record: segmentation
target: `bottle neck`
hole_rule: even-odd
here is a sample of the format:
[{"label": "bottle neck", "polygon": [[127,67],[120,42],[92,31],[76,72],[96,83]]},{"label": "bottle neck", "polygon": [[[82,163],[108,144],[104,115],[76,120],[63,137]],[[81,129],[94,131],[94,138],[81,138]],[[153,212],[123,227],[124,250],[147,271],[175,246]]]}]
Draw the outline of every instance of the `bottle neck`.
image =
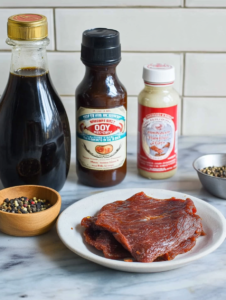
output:
[{"label": "bottle neck", "polygon": [[37,72],[37,68],[40,71],[37,73],[44,73],[48,72],[47,56],[46,49],[46,48],[49,43],[49,39],[47,38],[37,41],[20,41],[14,40],[7,38],[6,43],[11,46],[12,46],[12,52],[11,61],[10,72],[16,74],[20,73],[20,70],[23,69],[29,68],[34,70],[34,76]]},{"label": "bottle neck", "polygon": [[169,84],[165,84],[161,85],[162,84],[157,85],[159,84],[154,85],[144,82],[145,84],[145,90],[152,92],[157,92],[170,91],[172,90],[174,85],[173,83]]},{"label": "bottle neck", "polygon": [[94,66],[86,65],[86,67],[85,78],[91,80],[97,81],[101,81],[105,80],[110,77],[115,77],[117,76],[116,72],[116,68],[117,64],[113,64],[115,65],[103,66]]}]

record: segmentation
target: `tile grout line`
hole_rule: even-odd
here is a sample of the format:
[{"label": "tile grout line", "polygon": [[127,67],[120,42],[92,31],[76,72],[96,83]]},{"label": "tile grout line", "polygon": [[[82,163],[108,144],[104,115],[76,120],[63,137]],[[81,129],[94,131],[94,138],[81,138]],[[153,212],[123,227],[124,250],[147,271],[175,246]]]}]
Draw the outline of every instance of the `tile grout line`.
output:
[{"label": "tile grout line", "polygon": [[[179,51],[181,50],[175,51],[170,51],[153,50],[148,51],[132,50],[123,50],[120,52],[125,53],[129,53],[146,54],[152,53],[155,54],[184,54],[188,53],[195,54],[226,54],[226,50],[224,51],[207,51],[203,50],[197,51]],[[58,50],[54,52],[61,53],[79,53],[82,51],[78,50]],[[47,50],[50,51],[52,50]]]},{"label": "tile grout line", "polygon": [[[188,54],[226,54],[226,50],[224,51],[160,51],[157,50],[153,51],[142,51],[133,50],[129,51],[122,51],[122,53],[141,54]],[[67,50],[51,50],[47,49],[47,52],[50,53],[56,53],[60,54],[69,53],[79,53],[82,51],[78,50],[71,50],[73,51]],[[0,49],[0,53],[3,52],[11,52],[11,50],[7,49]]]},{"label": "tile grout line", "polygon": [[[196,98],[200,99],[204,98],[209,99],[215,98],[213,99],[226,99],[226,95],[224,96],[214,96],[216,95],[208,96],[184,96],[179,94],[179,96],[181,99],[184,98],[189,98],[193,99]],[[74,97],[74,94],[60,94],[61,97]],[[130,98],[128,97],[132,98],[136,98],[138,97],[138,93],[137,95],[129,95],[126,97]]]},{"label": "tile grout line", "polygon": [[56,35],[57,37],[56,28],[56,21],[55,12],[55,8],[53,8],[53,19],[54,25],[53,23],[54,35],[54,41],[55,39],[54,44],[54,50],[56,53],[57,49],[57,44]]},{"label": "tile grout line", "polygon": [[199,96],[190,95],[186,95],[188,96],[184,96],[184,98],[192,98],[190,99],[195,98],[199,98],[197,99],[203,98],[210,99],[215,98],[213,99],[217,98],[222,99],[226,99],[226,95],[220,96],[213,95],[211,96],[207,95],[209,96],[205,95]]},{"label": "tile grout line", "polygon": [[[226,99],[226,95],[224,96],[188,96],[184,97],[184,98],[189,99],[197,99],[195,98],[202,99],[204,98],[209,99]],[[59,94],[60,97],[68,98],[73,97],[74,99],[74,94]],[[136,98],[137,100],[138,95],[128,95],[127,98]],[[179,95],[180,98],[183,99],[183,97],[182,95]],[[0,94],[0,98],[1,96],[3,94]]]},{"label": "tile grout line", "polygon": [[211,6],[207,7],[197,6],[187,6],[184,4],[186,6],[182,6],[183,4],[182,4],[178,6],[65,6],[31,6],[33,7],[27,6],[0,6],[0,9],[49,9],[188,9],[207,10],[212,9],[217,10],[226,9],[226,6]]},{"label": "tile grout line", "polygon": [[[175,6],[150,6],[140,5],[129,6],[131,5],[125,6],[127,5],[123,6],[31,6],[33,7],[27,6],[8,6],[10,7],[4,6],[0,6],[0,9],[17,9],[21,8],[28,9],[26,8],[33,9],[77,9],[145,9],[149,8],[150,9],[179,9],[183,8],[183,4],[179,4],[181,5]],[[183,0],[181,0],[182,2],[183,3]]]},{"label": "tile grout line", "polygon": [[181,136],[184,135],[183,124],[183,119],[184,105],[184,98],[182,95],[181,100]]},{"label": "tile grout line", "polygon": [[183,74],[182,81],[182,90],[181,105],[181,135],[183,135],[183,117],[184,113],[183,115],[184,109],[184,99],[185,85],[185,81],[186,65],[186,55],[184,52],[183,57],[183,71],[182,76]]},{"label": "tile grout line", "polygon": [[206,10],[211,9],[221,9],[219,10],[223,9],[226,9],[226,6],[220,7],[222,6],[211,6],[207,7],[203,6],[204,7],[200,6],[186,6],[183,8],[188,9],[200,9],[198,10],[203,9],[208,9]]}]

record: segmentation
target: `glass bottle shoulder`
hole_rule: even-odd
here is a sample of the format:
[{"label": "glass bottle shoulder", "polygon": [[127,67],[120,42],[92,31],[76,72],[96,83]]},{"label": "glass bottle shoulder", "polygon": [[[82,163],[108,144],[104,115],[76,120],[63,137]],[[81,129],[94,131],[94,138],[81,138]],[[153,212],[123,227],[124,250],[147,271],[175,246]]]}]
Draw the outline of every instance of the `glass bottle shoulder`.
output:
[{"label": "glass bottle shoulder", "polygon": [[111,107],[123,105],[126,106],[127,96],[127,92],[125,88],[118,78],[115,72],[94,71],[87,69],[85,75],[83,79],[76,89],[76,97],[78,106],[103,107]]},{"label": "glass bottle shoulder", "polygon": [[90,77],[89,77],[85,75],[84,77],[76,89],[76,95],[84,95],[82,96],[88,95],[92,95],[103,94],[113,98],[120,95],[125,95],[127,94],[126,90],[124,86],[120,81],[117,76],[108,75],[106,76],[99,76],[95,78],[94,76]]},{"label": "glass bottle shoulder", "polygon": [[138,101],[141,105],[149,107],[157,107],[155,108],[162,107],[170,107],[176,105],[178,105],[180,99],[178,94],[172,86],[168,87],[159,87],[145,86],[143,90],[140,93],[138,97]]}]

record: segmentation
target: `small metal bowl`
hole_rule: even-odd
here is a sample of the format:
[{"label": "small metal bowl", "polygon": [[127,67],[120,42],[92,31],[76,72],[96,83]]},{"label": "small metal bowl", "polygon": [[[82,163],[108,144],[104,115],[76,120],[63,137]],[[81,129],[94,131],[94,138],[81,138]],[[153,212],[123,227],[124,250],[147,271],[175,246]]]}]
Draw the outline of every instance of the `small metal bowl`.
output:
[{"label": "small metal bowl", "polygon": [[221,167],[226,165],[226,154],[208,154],[210,155],[205,155],[200,157],[194,161],[193,166],[194,168],[197,172],[199,178],[204,188],[209,192],[215,196],[224,199],[226,199],[226,178],[224,178],[216,177],[205,174],[199,170],[210,166]]}]

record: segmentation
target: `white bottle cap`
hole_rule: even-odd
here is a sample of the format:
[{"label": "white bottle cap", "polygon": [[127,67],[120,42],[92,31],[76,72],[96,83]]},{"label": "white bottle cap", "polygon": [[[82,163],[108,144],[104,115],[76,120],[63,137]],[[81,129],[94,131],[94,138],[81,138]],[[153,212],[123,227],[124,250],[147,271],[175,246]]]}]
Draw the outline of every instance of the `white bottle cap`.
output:
[{"label": "white bottle cap", "polygon": [[174,66],[166,64],[158,63],[150,63],[152,64],[144,65],[143,70],[143,78],[146,84],[153,85],[166,85],[173,84],[175,80],[175,70]]}]

